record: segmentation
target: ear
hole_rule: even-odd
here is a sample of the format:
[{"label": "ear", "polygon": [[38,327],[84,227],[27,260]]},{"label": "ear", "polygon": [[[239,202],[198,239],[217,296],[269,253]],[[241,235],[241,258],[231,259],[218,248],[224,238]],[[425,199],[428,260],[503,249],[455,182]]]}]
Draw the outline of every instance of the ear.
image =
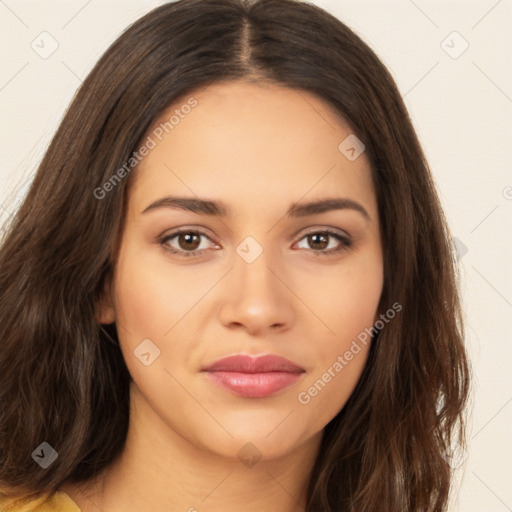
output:
[{"label": "ear", "polygon": [[115,305],[112,292],[112,284],[111,273],[109,272],[105,279],[103,290],[101,295],[99,303],[96,304],[96,319],[98,323],[103,324],[111,324],[115,321],[116,317],[115,310]]}]

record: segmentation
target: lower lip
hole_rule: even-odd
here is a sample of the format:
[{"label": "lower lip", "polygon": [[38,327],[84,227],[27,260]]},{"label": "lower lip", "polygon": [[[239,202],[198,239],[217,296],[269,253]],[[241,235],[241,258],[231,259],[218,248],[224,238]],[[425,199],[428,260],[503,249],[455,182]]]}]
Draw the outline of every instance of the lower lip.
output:
[{"label": "lower lip", "polygon": [[293,384],[300,378],[303,373],[277,372],[255,373],[254,374],[248,373],[220,371],[210,371],[206,372],[211,379],[222,387],[229,390],[239,396],[247,398],[261,398],[269,396]]}]

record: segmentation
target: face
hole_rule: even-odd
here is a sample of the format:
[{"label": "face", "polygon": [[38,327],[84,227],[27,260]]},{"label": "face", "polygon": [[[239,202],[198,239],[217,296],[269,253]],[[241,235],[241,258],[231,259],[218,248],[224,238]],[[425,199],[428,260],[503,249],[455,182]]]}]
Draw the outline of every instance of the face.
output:
[{"label": "face", "polygon": [[[212,85],[182,99],[166,111],[147,134],[155,142],[130,179],[126,219],[110,291],[111,303],[101,313],[100,322],[116,321],[123,355],[133,379],[133,394],[152,408],[161,425],[202,449],[226,457],[235,457],[241,447],[250,442],[269,460],[292,451],[306,441],[320,435],[325,425],[343,408],[364,369],[370,344],[356,339],[376,322],[383,281],[383,265],[377,206],[370,165],[364,152],[358,157],[341,142],[351,135],[351,128],[333,113],[328,104],[308,93],[270,85],[231,82]],[[256,357],[274,354],[296,365],[267,359],[268,366],[247,368],[239,361],[210,372],[204,370],[225,357],[240,355]],[[162,129],[174,113],[176,117]]]}]

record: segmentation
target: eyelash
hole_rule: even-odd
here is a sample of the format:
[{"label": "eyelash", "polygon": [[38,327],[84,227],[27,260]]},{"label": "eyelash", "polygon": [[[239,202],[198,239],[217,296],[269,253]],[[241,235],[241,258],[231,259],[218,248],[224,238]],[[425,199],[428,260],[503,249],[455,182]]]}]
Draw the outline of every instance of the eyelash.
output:
[{"label": "eyelash", "polygon": [[[324,250],[315,250],[311,249],[312,253],[320,257],[336,255],[352,247],[352,240],[348,237],[342,235],[328,228],[316,231],[312,231],[303,235],[299,242],[310,235],[321,234],[326,234],[338,240],[341,244],[340,248],[336,249]],[[197,249],[193,251],[176,250],[167,245],[168,242],[181,234],[193,234],[210,238],[206,233],[199,231],[187,229],[182,229],[165,236],[160,239],[160,244],[164,250],[173,254],[186,257],[197,256],[206,249]]]}]

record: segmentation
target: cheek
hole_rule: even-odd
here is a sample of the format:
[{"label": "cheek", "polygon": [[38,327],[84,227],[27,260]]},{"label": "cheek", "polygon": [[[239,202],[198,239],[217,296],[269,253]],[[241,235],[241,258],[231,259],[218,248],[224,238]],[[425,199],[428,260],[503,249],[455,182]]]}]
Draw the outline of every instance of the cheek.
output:
[{"label": "cheek", "polygon": [[116,314],[119,321],[130,334],[131,339],[141,339],[154,337],[160,339],[189,311],[203,292],[200,286],[194,280],[194,274],[179,269],[173,272],[165,257],[157,250],[149,252],[140,250],[135,243],[131,244],[127,243],[120,255],[118,261],[115,287],[116,293]]},{"label": "cheek", "polygon": [[369,252],[361,255],[353,265],[342,268],[329,279],[323,279],[324,289],[323,299],[318,295],[317,307],[323,312],[322,319],[332,331],[327,337],[316,344],[314,357],[316,364],[309,377],[301,387],[298,397],[298,401],[304,409],[303,413],[314,416],[318,425],[325,425],[341,410],[356,386],[366,363],[371,341],[371,330],[377,316],[377,309],[382,290],[383,280],[383,269],[379,251]]},{"label": "cheek", "polygon": [[[179,365],[179,371],[184,371],[191,350],[194,345],[193,339],[196,326],[189,323],[195,308],[218,278],[211,271],[201,273],[191,267],[181,266],[174,267],[160,250],[148,250],[139,242],[126,239],[120,251],[116,270],[115,287],[116,319],[121,346],[126,363],[135,381],[139,384],[161,390],[163,384],[167,389],[170,384],[168,375],[157,370],[172,369]],[[159,355],[147,368],[135,356],[146,351],[147,339],[151,340],[151,348]]]},{"label": "cheek", "polygon": [[343,361],[343,378],[337,381],[343,380],[346,386],[357,380],[364,366],[370,341],[369,333],[374,324],[381,291],[378,278],[376,281],[351,280],[346,279],[343,283],[343,291],[332,292],[330,304],[324,308],[325,322],[333,332],[322,342],[317,345],[316,359],[318,363],[314,377],[319,378],[321,374],[330,369],[340,356],[346,360],[346,365]]},{"label": "cheek", "polygon": [[[161,254],[157,259],[158,251],[141,251],[139,243],[126,240],[120,252],[116,268],[115,289],[116,319],[121,348],[127,367],[137,387],[150,402],[154,399],[160,400],[166,397],[163,403],[171,403],[174,395],[179,392],[179,388],[165,370],[171,367],[171,352],[169,348],[168,337],[165,336],[188,310],[187,304],[192,301],[192,297],[184,297],[182,283],[176,283],[176,277],[170,270]],[[172,348],[172,357],[180,361],[183,357],[180,343],[173,343]]]},{"label": "cheek", "polygon": [[316,272],[314,279],[308,279],[304,292],[313,305],[319,317],[329,329],[328,335],[332,342],[326,344],[328,350],[334,348],[341,349],[367,327],[371,327],[377,318],[377,309],[381,296],[383,284],[383,265],[379,250],[373,250],[369,246],[368,250],[355,255],[347,264],[323,269]]},{"label": "cheek", "polygon": [[172,301],[172,296],[161,275],[158,280],[149,268],[128,268],[125,272],[121,272],[116,284],[116,313],[119,323],[129,332],[131,339],[159,337],[172,326],[168,311],[172,311],[176,306]]}]

